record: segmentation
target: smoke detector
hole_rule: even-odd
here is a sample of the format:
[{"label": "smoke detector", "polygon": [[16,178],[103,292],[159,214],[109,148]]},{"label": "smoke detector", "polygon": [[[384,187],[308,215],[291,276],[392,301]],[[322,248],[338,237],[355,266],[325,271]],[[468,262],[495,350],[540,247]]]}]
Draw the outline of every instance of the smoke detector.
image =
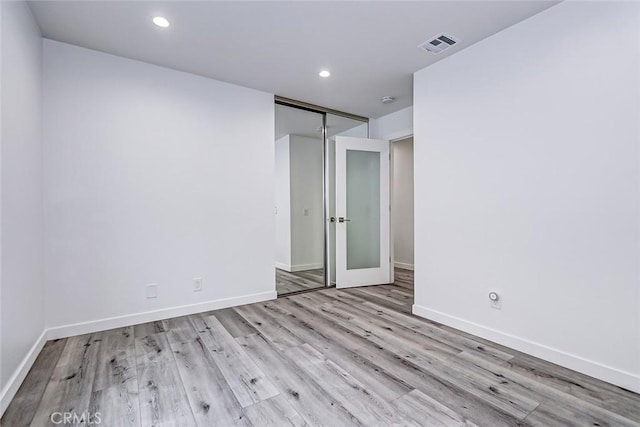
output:
[{"label": "smoke detector", "polygon": [[388,104],[391,103],[395,101],[395,97],[391,96],[384,96],[381,98],[381,102],[384,104]]},{"label": "smoke detector", "polygon": [[418,48],[419,48],[432,53],[437,54],[460,42],[456,37],[446,33],[441,33],[419,45]]}]

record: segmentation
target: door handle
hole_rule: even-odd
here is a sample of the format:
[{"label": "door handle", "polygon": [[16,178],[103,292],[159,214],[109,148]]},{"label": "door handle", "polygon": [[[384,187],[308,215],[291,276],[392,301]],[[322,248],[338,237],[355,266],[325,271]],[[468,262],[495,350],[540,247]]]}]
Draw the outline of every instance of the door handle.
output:
[{"label": "door handle", "polygon": [[346,222],[350,222],[352,220],[341,217],[339,217],[338,220],[338,222],[342,223]]}]

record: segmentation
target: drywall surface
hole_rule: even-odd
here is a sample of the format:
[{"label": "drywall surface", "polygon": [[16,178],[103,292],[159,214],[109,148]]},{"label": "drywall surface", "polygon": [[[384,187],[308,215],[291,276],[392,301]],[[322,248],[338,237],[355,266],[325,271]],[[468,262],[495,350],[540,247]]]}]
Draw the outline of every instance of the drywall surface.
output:
[{"label": "drywall surface", "polygon": [[[44,44],[44,137],[47,315],[47,326],[53,327],[243,297],[275,293],[273,268],[275,232],[273,213],[274,189],[274,110],[273,95],[45,39]],[[146,299],[146,284],[158,284],[158,298]],[[193,278],[203,278],[203,291],[193,292]]]},{"label": "drywall surface", "polygon": [[276,228],[275,226],[276,248],[275,256],[276,263],[276,267],[289,271],[291,267],[291,199],[290,195],[291,191],[290,176],[290,149],[289,134],[275,141],[275,214]]},{"label": "drywall surface", "polygon": [[[640,392],[640,326],[639,229],[640,55],[640,4],[631,2],[564,2],[414,74],[415,173],[415,313],[464,329],[622,386]],[[489,307],[488,291],[497,290],[503,294],[502,311]]]},{"label": "drywall surface", "polygon": [[400,138],[405,138],[413,134],[413,106],[411,106],[378,118],[370,120],[370,132],[371,138],[394,140]]},{"label": "drywall surface", "polygon": [[41,111],[42,43],[40,32],[25,2],[1,2],[1,73],[2,111],[1,172],[1,275],[0,388],[5,392],[11,381],[16,381],[15,388],[22,381],[11,377],[18,374],[21,364],[43,332],[45,324],[44,315],[43,240]]},{"label": "drywall surface", "polygon": [[300,271],[314,269],[323,267],[323,182],[322,143],[321,139],[288,134],[275,142],[276,160],[276,266],[287,271]]},{"label": "drywall surface", "polygon": [[290,135],[291,197],[291,253],[292,269],[297,270],[305,270],[323,267],[323,215],[323,169],[322,156],[323,145],[321,139]]},{"label": "drywall surface", "polygon": [[391,147],[393,151],[393,169],[392,218],[394,253],[395,266],[401,268],[414,269],[414,179],[413,156],[413,138],[408,138],[392,143]]}]

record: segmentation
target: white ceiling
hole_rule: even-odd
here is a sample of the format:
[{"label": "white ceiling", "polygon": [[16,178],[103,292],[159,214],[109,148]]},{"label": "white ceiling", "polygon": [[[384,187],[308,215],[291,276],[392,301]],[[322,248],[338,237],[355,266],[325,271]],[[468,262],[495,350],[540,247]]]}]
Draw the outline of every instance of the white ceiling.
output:
[{"label": "white ceiling", "polygon": [[[532,1],[291,1],[284,2],[264,1],[253,2],[239,1],[35,1],[30,4],[44,37],[204,76],[372,118],[379,117],[412,104],[412,73],[551,6],[557,2],[536,0]],[[462,42],[439,55],[433,55],[417,49],[417,45],[440,32],[449,32]],[[163,15],[172,23],[170,28],[162,29],[152,24],[151,17]],[[385,106],[378,100],[385,95],[396,96],[396,102]],[[317,72],[325,67],[333,73],[329,79],[320,79]]]}]

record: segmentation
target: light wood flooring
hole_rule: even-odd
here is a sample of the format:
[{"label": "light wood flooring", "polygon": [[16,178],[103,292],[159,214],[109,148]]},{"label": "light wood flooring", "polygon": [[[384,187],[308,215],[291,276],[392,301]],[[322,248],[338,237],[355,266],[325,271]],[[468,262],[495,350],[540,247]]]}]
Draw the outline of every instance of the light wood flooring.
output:
[{"label": "light wood flooring", "polygon": [[413,296],[412,272],[398,270],[396,284],[345,290],[330,289],[300,294],[271,301],[166,320],[48,342],[1,421],[3,426],[46,426],[53,411],[100,412],[103,426],[286,426],[322,425],[329,426],[520,426],[638,426],[640,422],[640,396],[636,394],[521,353],[409,314]]},{"label": "light wood flooring", "polygon": [[324,269],[317,269],[294,272],[289,272],[276,268],[276,290],[278,295],[282,295],[324,287]]}]

